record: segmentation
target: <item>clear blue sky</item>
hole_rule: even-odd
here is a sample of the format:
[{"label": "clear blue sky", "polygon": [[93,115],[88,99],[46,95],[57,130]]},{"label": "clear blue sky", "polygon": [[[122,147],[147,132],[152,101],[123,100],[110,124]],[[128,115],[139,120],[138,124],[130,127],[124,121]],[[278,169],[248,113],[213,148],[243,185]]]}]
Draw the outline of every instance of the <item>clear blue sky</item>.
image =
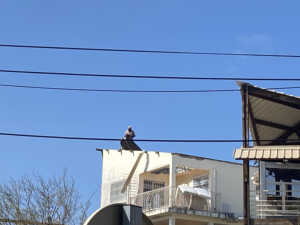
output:
[{"label": "clear blue sky", "polygon": [[[300,3],[296,1],[192,1],[165,0],[161,1],[112,1],[104,0],[92,1],[62,0],[40,1],[2,0],[0,4],[0,43],[110,48],[182,50],[221,52],[239,52],[279,54],[283,53],[300,54],[299,8]],[[0,131],[52,135],[120,138],[129,124],[133,126],[138,138],[169,139],[241,139],[241,102],[239,93],[175,94],[125,94],[62,92],[8,88],[0,87],[1,106],[0,117]],[[83,73],[97,73],[169,75],[215,76],[300,77],[299,59],[209,56],[168,55],[65,51],[0,48],[0,69],[6,69],[51,71]],[[91,142],[35,139],[0,136],[1,147],[0,170],[0,183],[6,183],[10,177],[16,178],[36,171],[45,176],[61,173],[66,167],[71,175],[75,177],[80,191],[85,198],[95,191],[97,193],[93,200],[93,210],[99,207],[101,163],[101,154],[95,151],[96,147],[103,148],[119,148],[119,142]],[[234,82],[147,80],[86,78],[68,78],[35,76],[0,73],[0,83],[78,88],[119,89],[150,89],[154,90],[173,89],[225,89],[238,88]],[[139,143],[142,149],[184,153],[232,161],[232,153],[235,147],[240,147],[239,143],[217,144]],[[263,87],[300,86],[300,82],[253,82]],[[287,92],[300,97],[300,89],[294,89]]]}]

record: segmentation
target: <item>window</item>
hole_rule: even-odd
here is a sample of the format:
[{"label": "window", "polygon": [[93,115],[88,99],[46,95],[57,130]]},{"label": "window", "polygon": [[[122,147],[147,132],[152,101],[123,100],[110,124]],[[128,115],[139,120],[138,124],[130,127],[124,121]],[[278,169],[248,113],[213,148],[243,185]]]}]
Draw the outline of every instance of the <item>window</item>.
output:
[{"label": "window", "polygon": [[[275,197],[276,193],[276,190],[279,190],[280,188],[280,186],[276,184],[275,179],[275,174],[271,169],[270,171],[267,167],[265,171],[266,172],[265,177],[265,186],[264,190],[267,190],[267,194],[270,195],[274,195]],[[277,193],[278,195],[280,194],[278,193]]]},{"label": "window", "polygon": [[157,189],[162,188],[166,185],[165,184],[164,182],[156,181],[148,180],[144,180],[144,185],[143,192],[151,191]]},{"label": "window", "polygon": [[198,177],[193,178],[193,187],[196,188],[200,188],[208,190],[209,186],[209,180],[208,173],[207,175],[203,175]]},{"label": "window", "polygon": [[118,181],[111,183],[110,192],[110,201],[111,203],[122,202],[126,201],[126,192],[122,193],[121,192],[123,185],[125,181],[126,180],[122,180]]},{"label": "window", "polygon": [[[165,202],[164,199],[164,189],[156,191],[154,191],[153,190],[159,189],[165,187],[165,183],[160,181],[146,180],[144,180],[144,183],[143,192],[147,192],[144,194],[143,201],[143,209],[146,210],[151,210],[159,208],[163,206]],[[148,192],[151,191],[152,191],[154,192]]]},{"label": "window", "polygon": [[300,181],[298,180],[294,180],[293,178],[292,183],[292,196],[298,198],[300,198]]},{"label": "window", "polygon": [[287,196],[291,197],[300,198],[300,182],[299,169],[285,168],[266,168],[265,171],[265,183],[264,187],[267,191],[267,194],[271,196]]}]

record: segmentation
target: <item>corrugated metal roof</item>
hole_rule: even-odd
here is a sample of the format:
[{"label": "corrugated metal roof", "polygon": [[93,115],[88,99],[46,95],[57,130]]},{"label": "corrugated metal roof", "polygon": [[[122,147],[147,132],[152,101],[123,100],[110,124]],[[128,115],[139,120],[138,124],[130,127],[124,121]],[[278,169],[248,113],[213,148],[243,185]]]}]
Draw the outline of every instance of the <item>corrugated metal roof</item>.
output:
[{"label": "corrugated metal roof", "polygon": [[[240,81],[239,86],[247,85],[248,93],[249,112],[250,122],[249,124],[252,138],[254,140],[259,140],[253,144],[255,145],[270,145],[293,144],[300,144],[300,98],[282,93],[257,87],[247,83],[241,83]],[[261,140],[271,140],[269,141],[259,141]],[[295,138],[298,141],[295,143]],[[280,139],[284,141],[279,141]]]},{"label": "corrugated metal roof", "polygon": [[300,145],[291,145],[287,146],[258,146],[246,148],[240,148],[235,150],[234,154],[234,158],[238,160],[242,159],[259,160],[272,160],[285,159],[300,160]]}]

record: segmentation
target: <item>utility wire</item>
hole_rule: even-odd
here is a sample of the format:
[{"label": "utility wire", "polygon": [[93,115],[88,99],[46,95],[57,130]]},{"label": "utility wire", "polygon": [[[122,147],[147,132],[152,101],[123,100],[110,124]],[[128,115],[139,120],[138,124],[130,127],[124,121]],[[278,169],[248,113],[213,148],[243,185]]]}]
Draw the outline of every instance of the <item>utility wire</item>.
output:
[{"label": "utility wire", "polygon": [[45,75],[66,76],[89,77],[93,77],[120,78],[125,78],[146,79],[166,79],[187,80],[221,80],[234,81],[238,80],[249,81],[300,81],[300,78],[262,78],[254,77],[250,78],[248,77],[208,77],[186,76],[167,76],[147,75],[143,75],[115,74],[107,74],[85,73],[81,73],[59,72],[40,71],[24,70],[14,70],[0,69],[0,72],[5,73],[19,73],[23,74],[40,75]]},{"label": "utility wire", "polygon": [[238,89],[217,89],[197,90],[135,90],[115,89],[96,89],[76,88],[70,88],[54,87],[36,86],[20,85],[8,84],[4,84],[0,83],[0,87],[6,87],[21,88],[36,89],[49,90],[70,91],[92,92],[105,92],[126,93],[194,93],[215,92],[228,92],[241,91]]},{"label": "utility wire", "polygon": [[[64,136],[39,135],[30,134],[18,133],[12,133],[0,132],[0,136],[5,136],[26,137],[34,138],[53,139],[60,139],[71,140],[92,141],[120,141],[123,139],[117,138],[105,138],[85,137]],[[244,142],[244,140],[238,139],[134,139],[134,141],[139,142],[159,142],[178,143],[231,143]],[[300,141],[300,139],[289,139],[289,141]],[[272,140],[258,140],[261,141],[274,141]],[[249,140],[249,142],[254,142],[257,140]],[[282,140],[285,141],[287,140]]]},{"label": "utility wire", "polygon": [[173,54],[194,55],[205,55],[226,56],[241,56],[262,57],[271,57],[292,58],[300,58],[300,55],[288,54],[270,54],[248,53],[244,53],[222,52],[209,52],[187,51],[179,51],[157,50],[135,49],[128,49],[106,48],[97,48],[75,47],[58,46],[36,45],[28,45],[6,44],[0,44],[0,47],[22,48],[41,49],[63,50],[89,51],[97,51],[110,52],[141,53],[162,54]]},{"label": "utility wire", "polygon": [[[115,89],[97,89],[77,88],[72,88],[56,87],[40,86],[20,85],[10,84],[6,84],[0,83],[0,87],[20,88],[31,89],[52,90],[65,91],[69,91],[90,92],[101,92],[122,93],[203,93],[224,92],[238,92],[241,90],[239,89],[213,89],[193,90],[135,90]],[[265,89],[274,90],[280,90],[295,89],[299,89],[300,87],[300,86],[296,86],[292,87],[283,87],[267,88]]]}]

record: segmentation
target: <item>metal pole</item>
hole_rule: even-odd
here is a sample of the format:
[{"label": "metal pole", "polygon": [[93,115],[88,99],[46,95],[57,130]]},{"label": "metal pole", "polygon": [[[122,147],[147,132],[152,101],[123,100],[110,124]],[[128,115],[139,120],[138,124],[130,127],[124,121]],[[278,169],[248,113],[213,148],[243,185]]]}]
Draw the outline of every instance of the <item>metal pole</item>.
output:
[{"label": "metal pole", "polygon": [[[250,220],[250,196],[249,175],[249,159],[244,159],[243,162],[243,199],[244,219],[244,225],[251,225]],[[245,84],[242,87],[242,98],[243,110],[242,114],[243,140],[243,147],[245,148],[249,147],[249,131],[248,104],[248,86],[249,85]]]}]

